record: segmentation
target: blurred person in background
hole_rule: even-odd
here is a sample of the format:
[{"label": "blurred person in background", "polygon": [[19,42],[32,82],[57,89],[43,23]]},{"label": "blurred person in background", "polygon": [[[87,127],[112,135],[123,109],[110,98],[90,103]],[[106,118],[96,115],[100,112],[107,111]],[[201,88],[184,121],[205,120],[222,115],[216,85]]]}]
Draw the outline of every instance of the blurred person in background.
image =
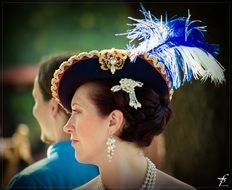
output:
[{"label": "blurred person in background", "polygon": [[42,60],[39,67],[39,71],[34,81],[34,86],[32,94],[35,101],[33,109],[33,114],[40,126],[41,130],[41,140],[49,145],[47,152],[47,157],[29,166],[19,173],[14,176],[10,181],[6,189],[56,189],[60,188],[67,189],[71,189],[79,186],[87,182],[99,174],[99,172],[97,167],[93,165],[82,164],[76,161],[75,158],[74,150],[71,145],[70,136],[64,133],[63,128],[69,117],[69,116],[56,102],[52,96],[50,88],[54,71],[59,68],[60,64],[64,61],[68,59],[72,54],[67,54],[54,55]]},{"label": "blurred person in background", "polygon": [[4,175],[2,179],[3,179],[3,186],[7,185],[7,184],[12,176],[20,170],[25,167],[33,163],[34,162],[31,151],[31,146],[29,138],[29,128],[26,124],[22,123],[21,123],[17,126],[16,130],[13,135],[12,138],[7,138],[1,139],[2,143],[1,154],[3,156],[4,160],[4,170],[3,168]]}]

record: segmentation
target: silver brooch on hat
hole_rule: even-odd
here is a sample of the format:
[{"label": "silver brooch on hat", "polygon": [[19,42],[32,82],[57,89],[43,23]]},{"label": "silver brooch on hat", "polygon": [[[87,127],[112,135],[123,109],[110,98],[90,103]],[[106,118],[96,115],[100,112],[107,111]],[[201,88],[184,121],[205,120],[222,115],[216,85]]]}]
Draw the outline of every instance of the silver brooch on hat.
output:
[{"label": "silver brooch on hat", "polygon": [[116,85],[111,88],[111,90],[112,92],[116,92],[120,90],[122,90],[128,93],[129,95],[129,104],[130,106],[136,108],[134,109],[141,108],[141,104],[137,99],[135,93],[135,87],[142,87],[143,85],[143,83],[138,81],[135,81],[131,79],[124,78],[119,81],[120,85]]}]

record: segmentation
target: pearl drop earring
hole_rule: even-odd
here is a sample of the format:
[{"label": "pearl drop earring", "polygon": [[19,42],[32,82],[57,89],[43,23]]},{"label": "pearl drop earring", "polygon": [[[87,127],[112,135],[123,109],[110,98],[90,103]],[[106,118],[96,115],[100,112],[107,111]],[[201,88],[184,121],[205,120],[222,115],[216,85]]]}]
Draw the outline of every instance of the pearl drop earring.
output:
[{"label": "pearl drop earring", "polygon": [[112,160],[112,158],[114,154],[114,151],[116,146],[115,142],[116,144],[116,141],[112,136],[108,138],[106,143],[107,145],[107,153],[108,161],[111,162]]}]

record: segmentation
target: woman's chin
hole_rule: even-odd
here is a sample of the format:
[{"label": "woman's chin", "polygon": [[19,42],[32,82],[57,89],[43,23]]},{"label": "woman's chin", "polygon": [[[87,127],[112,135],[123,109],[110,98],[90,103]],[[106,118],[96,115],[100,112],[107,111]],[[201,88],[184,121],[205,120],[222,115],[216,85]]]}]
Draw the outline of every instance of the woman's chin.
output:
[{"label": "woman's chin", "polygon": [[76,150],[75,152],[75,158],[78,162],[83,163],[84,163],[86,162],[82,159],[80,155],[79,156]]},{"label": "woman's chin", "polygon": [[75,159],[79,162],[85,164],[92,164],[88,158],[87,160],[87,158],[80,155],[81,154],[77,155],[79,154],[75,151]]}]

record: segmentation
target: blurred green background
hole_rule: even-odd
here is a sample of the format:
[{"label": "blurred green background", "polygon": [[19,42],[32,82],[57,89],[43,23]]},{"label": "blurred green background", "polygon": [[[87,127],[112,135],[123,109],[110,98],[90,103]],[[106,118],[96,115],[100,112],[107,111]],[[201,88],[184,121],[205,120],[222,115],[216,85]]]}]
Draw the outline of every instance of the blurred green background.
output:
[{"label": "blurred green background", "polygon": [[[208,42],[220,44],[220,53],[218,57],[219,62],[226,68],[227,83],[216,88],[209,80],[203,84],[198,81],[193,81],[175,92],[172,100],[174,113],[164,133],[166,146],[166,155],[165,159],[166,171],[172,175],[200,189],[217,188],[219,183],[218,178],[229,172],[229,72],[229,3],[165,3],[144,3],[145,8],[149,10],[158,17],[162,14],[168,13],[169,18],[175,15],[180,16],[187,16],[189,8],[194,20],[202,20],[207,26],[208,33],[206,35]],[[114,47],[119,48],[125,48],[128,40],[124,37],[115,37],[114,34],[124,32],[130,28],[126,24],[131,21],[126,17],[143,18],[139,11],[139,3],[126,3],[120,2],[116,3],[3,3],[3,63],[2,70],[17,66],[22,67],[30,65],[37,65],[42,58],[55,53],[71,51],[75,52],[97,50]],[[33,99],[31,93],[33,85],[18,86],[12,83],[10,84],[3,80],[1,84],[3,90],[2,99],[1,137],[11,137],[19,123],[26,123],[30,128],[30,139],[32,143],[32,151],[37,160],[44,156],[46,147],[39,140],[40,132],[38,124],[32,115]]]}]

